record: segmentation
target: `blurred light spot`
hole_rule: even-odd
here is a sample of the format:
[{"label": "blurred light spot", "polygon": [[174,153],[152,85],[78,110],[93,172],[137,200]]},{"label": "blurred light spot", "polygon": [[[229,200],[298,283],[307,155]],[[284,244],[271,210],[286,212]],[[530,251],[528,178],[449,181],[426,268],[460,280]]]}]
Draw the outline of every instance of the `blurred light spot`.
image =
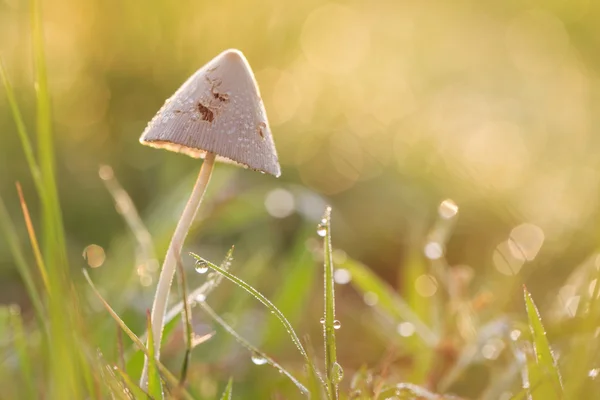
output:
[{"label": "blurred light spot", "polygon": [[369,31],[364,19],[360,14],[352,9],[338,4],[330,3],[322,6],[311,13],[306,20],[303,26],[300,39],[300,43],[303,51],[311,64],[325,72],[334,73],[347,73],[353,71],[366,56],[370,45]]},{"label": "blurred light spot", "polygon": [[560,65],[562,60],[568,52],[569,44],[569,37],[562,22],[556,17],[545,11],[539,9],[524,12],[512,20],[507,30],[506,41],[508,53],[515,66],[525,73],[542,73],[550,71]]},{"label": "blurred light spot", "polygon": [[347,269],[339,268],[335,270],[334,275],[334,279],[337,284],[348,284],[351,280],[351,275],[350,273]]},{"label": "blurred light spot", "polygon": [[363,296],[363,300],[368,306],[372,306],[376,305],[378,301],[378,297],[376,293],[372,292],[366,292]]},{"label": "blurred light spot", "polygon": [[288,191],[284,189],[279,188],[270,191],[267,195],[265,201],[265,206],[268,213],[272,216],[278,218],[284,218],[290,215],[294,212],[295,206],[294,196]]},{"label": "blurred light spot", "polygon": [[397,325],[397,333],[404,337],[409,337],[413,335],[415,331],[415,328],[413,324],[409,322],[403,322]]},{"label": "blurred light spot", "polygon": [[600,368],[593,368],[595,369],[591,369],[588,373],[588,377],[592,379],[596,379],[600,373]]},{"label": "blurred light spot", "polygon": [[204,302],[206,299],[206,295],[204,293],[200,293],[195,296],[195,301],[200,302]]},{"label": "blurred light spot", "polygon": [[99,175],[102,180],[110,180],[114,178],[114,173],[113,168],[107,165],[102,165],[99,169]]},{"label": "blurred light spot", "polygon": [[86,247],[85,246],[83,253],[83,257],[91,268],[96,268],[101,267],[105,260],[105,253],[103,248],[94,244],[92,244]]},{"label": "blurred light spot", "polygon": [[151,258],[153,259],[148,259],[146,262],[146,268],[148,272],[154,272],[158,271],[160,266],[158,260]]},{"label": "blurred light spot", "polygon": [[481,352],[483,357],[490,360],[494,360],[498,358],[505,346],[503,341],[497,338],[488,341],[482,348]]},{"label": "blurred light spot", "polygon": [[535,259],[543,244],[545,238],[543,230],[537,226],[529,223],[524,223],[514,228],[509,235],[508,247],[513,257],[522,261],[531,261]]},{"label": "blurred light spot", "polygon": [[499,272],[505,275],[512,276],[517,274],[520,270],[524,263],[522,259],[514,257],[511,251],[507,240],[498,245],[494,251],[492,258],[494,266]]},{"label": "blurred light spot", "polygon": [[438,286],[437,281],[434,276],[425,274],[416,278],[415,282],[415,286],[416,290],[421,296],[425,297],[429,297],[433,296],[436,292]]},{"label": "blurred light spot", "polygon": [[153,279],[151,275],[147,274],[144,274],[140,276],[140,284],[145,287],[152,285],[153,281]]},{"label": "blurred light spot", "polygon": [[333,260],[334,264],[342,264],[346,262],[348,257],[347,256],[346,252],[340,249],[334,249],[332,253]]},{"label": "blurred light spot", "polygon": [[431,260],[435,260],[439,259],[443,256],[444,252],[444,250],[441,244],[436,242],[430,242],[425,245],[424,249],[424,253],[427,258]]},{"label": "blurred light spot", "polygon": [[510,336],[511,340],[515,341],[518,340],[521,334],[521,331],[517,329],[515,329],[510,332]]},{"label": "blurred light spot", "polygon": [[447,199],[443,201],[442,201],[438,209],[438,213],[440,217],[447,220],[453,218],[458,212],[458,207],[456,203],[452,200],[451,199]]}]

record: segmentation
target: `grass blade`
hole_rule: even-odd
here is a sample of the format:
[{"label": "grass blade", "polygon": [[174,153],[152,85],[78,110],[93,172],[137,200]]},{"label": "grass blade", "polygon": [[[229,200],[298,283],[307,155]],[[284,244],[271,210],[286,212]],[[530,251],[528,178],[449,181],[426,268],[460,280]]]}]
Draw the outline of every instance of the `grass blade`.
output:
[{"label": "grass blade", "polygon": [[[306,250],[306,240],[309,234],[314,236],[314,226],[311,224],[309,233],[306,228],[296,236],[294,248],[291,252],[289,259],[289,263],[285,267],[284,281],[280,285],[273,297],[273,303],[278,305],[278,307],[292,324],[299,321],[303,314],[314,283],[317,270],[312,253]],[[280,342],[285,339],[285,333],[277,328],[278,321],[274,319],[268,319],[264,328],[264,345],[266,349],[276,349]]]},{"label": "grass blade", "polygon": [[34,254],[38,268],[39,272],[45,287],[49,295],[52,295],[50,282],[48,276],[44,260],[40,251],[37,239],[33,225],[30,216],[26,202],[24,198],[22,190],[20,185],[17,181],[16,185],[19,198],[27,229],[31,244]]},{"label": "grass blade", "polygon": [[221,397],[221,400],[231,400],[232,396],[232,385],[233,381],[232,378],[229,378],[228,383]]},{"label": "grass blade", "polygon": [[303,357],[306,361],[308,366],[310,361],[306,352],[292,326],[280,310],[269,300],[263,295],[251,286],[226,270],[212,263],[193,253],[189,254],[196,259],[200,263],[214,270],[249,293],[269,309],[280,321],[288,332],[293,342]]},{"label": "grass blade", "polygon": [[[94,284],[86,270],[83,270],[84,277],[90,286],[92,290],[101,302],[110,315],[118,324],[121,328],[130,338],[138,348],[143,351],[146,356],[150,358],[150,354],[145,345],[125,323],[102,296]],[[157,368],[171,387],[177,387],[179,381],[160,361],[154,358]],[[182,387],[178,393],[183,396],[184,399],[191,400],[195,399]]]},{"label": "grass blade", "polygon": [[534,347],[535,357],[535,362],[528,362],[529,381],[534,382],[540,379],[541,381],[535,392],[531,392],[533,399],[537,398],[542,399],[563,398],[563,389],[561,377],[555,358],[549,343],[537,308],[530,294],[524,286],[524,293],[526,309]]},{"label": "grass blade", "polygon": [[113,369],[119,376],[122,379],[125,386],[132,394],[134,399],[144,399],[151,398],[151,396],[140,388],[131,378],[127,373],[117,366],[115,365]]},{"label": "grass blade", "polygon": [[335,299],[332,252],[331,237],[331,207],[328,206],[322,219],[317,229],[318,235],[323,236],[324,244],[324,319],[323,323],[326,373],[328,389],[330,395],[332,399],[337,400],[339,396],[338,384],[341,380],[343,373],[341,367],[337,362],[335,330],[339,328],[339,321],[335,320]]},{"label": "grass blade", "polygon": [[47,200],[42,202],[43,214],[44,237],[46,241],[44,248],[48,263],[57,268],[65,267],[66,258],[64,234],[62,219],[56,186],[55,171],[55,165],[50,98],[48,86],[47,71],[41,15],[40,0],[30,0],[31,23],[36,94],[38,159],[42,184]]},{"label": "grass blade", "polygon": [[148,388],[149,395],[155,399],[163,399],[163,393],[161,381],[156,364],[156,360],[151,317],[149,310],[147,314],[148,349],[149,354],[148,357],[148,372],[147,381],[143,385]]},{"label": "grass blade", "polygon": [[44,191],[42,183],[41,173],[36,161],[32,145],[21,113],[11,84],[9,80],[2,61],[0,58],[0,79],[4,86],[6,95],[17,130],[18,135],[35,185],[39,195],[42,199],[46,196],[43,196]]},{"label": "grass blade", "polygon": [[274,360],[261,351],[250,343],[240,335],[228,324],[204,301],[197,302],[201,308],[218,324],[227,332],[234,337],[237,342],[251,352],[252,355],[266,361],[266,363],[272,366],[291,380],[300,390],[304,394],[309,394],[308,389],[303,385],[290,373]]},{"label": "grass blade", "polygon": [[398,322],[402,322],[407,321],[413,324],[415,332],[428,347],[434,347],[439,340],[438,336],[425,324],[418,317],[400,296],[390,286],[364,265],[357,261],[348,258],[345,262],[338,264],[338,268],[347,269],[352,277],[351,284],[360,292],[364,294],[368,292],[375,293],[378,299],[377,305],[380,309]]},{"label": "grass blade", "polygon": [[193,333],[191,318],[191,312],[190,305],[188,301],[186,280],[185,273],[181,259],[180,254],[176,253],[176,258],[178,274],[177,273],[182,299],[183,309],[182,316],[184,327],[184,340],[186,344],[186,350],[180,377],[180,386],[184,386],[186,379],[189,362],[191,357]]},{"label": "grass blade", "polygon": [[28,294],[34,308],[40,329],[45,330],[44,308],[38,290],[35,285],[34,281],[22,251],[19,245],[19,239],[15,228],[10,219],[9,214],[1,197],[0,198],[0,228],[3,232],[3,235],[7,241],[17,268],[26,288]]}]

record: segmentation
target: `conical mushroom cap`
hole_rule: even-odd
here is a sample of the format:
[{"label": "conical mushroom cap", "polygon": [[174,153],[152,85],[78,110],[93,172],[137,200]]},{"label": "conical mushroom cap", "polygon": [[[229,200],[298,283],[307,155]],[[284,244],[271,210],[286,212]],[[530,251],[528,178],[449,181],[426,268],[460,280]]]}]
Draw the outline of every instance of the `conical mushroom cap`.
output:
[{"label": "conical mushroom cap", "polygon": [[220,54],[190,77],[164,105],[150,122],[140,138],[141,144],[186,154],[195,158],[203,158],[208,151],[217,154],[217,160],[241,165],[276,176],[280,176],[280,167],[265,110],[254,75],[244,55],[239,50],[227,50]]}]

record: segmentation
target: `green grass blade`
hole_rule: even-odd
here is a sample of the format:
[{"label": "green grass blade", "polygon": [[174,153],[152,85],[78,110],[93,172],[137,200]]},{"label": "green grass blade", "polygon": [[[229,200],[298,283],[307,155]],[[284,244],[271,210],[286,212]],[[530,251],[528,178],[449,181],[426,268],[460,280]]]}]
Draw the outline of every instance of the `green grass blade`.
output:
[{"label": "green grass blade", "polygon": [[228,383],[221,397],[221,400],[231,400],[232,396],[232,389],[233,379],[231,378],[229,378]]},{"label": "green grass blade", "polygon": [[36,233],[32,223],[27,205],[20,185],[17,181],[16,185],[24,219],[29,237],[40,275],[48,294],[52,297],[52,287],[50,284],[49,276],[39,247]]},{"label": "green grass blade", "polygon": [[44,237],[46,241],[44,248],[48,263],[57,268],[65,267],[62,263],[66,262],[64,231],[56,186],[55,171],[55,158],[54,154],[50,96],[48,87],[47,70],[44,46],[40,0],[30,0],[31,23],[32,35],[37,111],[37,134],[38,158],[43,186],[48,202],[42,202],[43,214]]},{"label": "green grass blade", "polygon": [[563,398],[563,389],[561,375],[555,358],[547,338],[546,333],[537,308],[530,294],[524,286],[524,293],[526,309],[535,353],[535,362],[529,362],[528,366],[529,382],[535,382],[539,379],[541,383],[536,390],[531,392],[533,399],[550,399],[555,398],[559,399]]},{"label": "green grass blade", "polygon": [[182,298],[183,309],[182,316],[184,327],[184,340],[186,344],[186,349],[183,363],[180,376],[180,386],[185,385],[188,367],[191,357],[193,333],[191,318],[191,314],[190,303],[188,302],[186,278],[181,258],[179,253],[176,254],[177,263],[178,281],[180,286],[180,290]]},{"label": "green grass blade", "polygon": [[147,315],[148,348],[149,355],[148,370],[148,381],[144,383],[144,386],[148,388],[148,392],[151,397],[155,399],[163,399],[163,393],[161,381],[157,366],[156,365],[156,357],[155,352],[153,332],[151,323],[151,316],[148,310]]},{"label": "green grass blade", "polygon": [[265,363],[272,366],[291,380],[300,390],[304,394],[309,394],[309,393],[305,386],[300,383],[293,375],[275,361],[246,340],[240,335],[228,324],[204,301],[197,302],[201,308],[218,324],[227,332],[234,337],[237,342],[251,352],[253,357],[257,357],[262,360],[265,360]]},{"label": "green grass blade", "polygon": [[26,126],[21,113],[11,84],[3,64],[2,59],[0,59],[0,79],[4,86],[6,95],[17,130],[18,135],[35,185],[41,199],[44,192],[40,170],[35,158],[33,148],[27,132]]},{"label": "green grass blade", "polygon": [[23,324],[23,322],[19,307],[15,305],[10,307],[12,308],[10,314],[12,329],[14,333],[14,342],[16,351],[18,355],[20,369],[23,380],[25,393],[28,399],[35,399],[38,397],[35,392],[36,384],[34,378],[35,376],[33,372],[31,359],[28,348],[28,343]]},{"label": "green grass blade", "polygon": [[139,387],[131,378],[127,373],[117,366],[116,365],[112,368],[119,376],[122,380],[126,387],[131,393],[134,399],[147,399],[152,397]]},{"label": "green grass blade", "polygon": [[308,364],[309,360],[306,352],[293,328],[290,323],[279,309],[269,300],[263,295],[251,286],[226,270],[212,263],[193,253],[189,254],[196,259],[196,260],[217,272],[249,293],[264,305],[278,318],[285,328],[299,351]]},{"label": "green grass blade", "polygon": [[352,278],[351,283],[357,290],[363,294],[368,292],[375,293],[378,299],[377,306],[380,309],[398,322],[402,322],[406,321],[412,323],[415,329],[415,333],[422,339],[424,343],[430,347],[435,346],[439,340],[437,335],[425,324],[418,317],[400,296],[390,286],[364,265],[357,261],[348,258],[345,262],[338,264],[338,268],[343,268],[349,271]]},{"label": "green grass blade", "polygon": [[335,298],[333,268],[331,237],[331,207],[328,206],[322,219],[317,229],[319,235],[323,236],[324,244],[324,317],[323,324],[326,374],[328,390],[332,399],[337,400],[339,396],[338,384],[341,380],[343,373],[341,367],[337,362],[337,358],[335,330],[339,328],[339,321],[335,320]]},{"label": "green grass blade", "polygon": [[[305,229],[296,236],[294,247],[289,258],[289,262],[285,267],[284,281],[279,286],[273,297],[273,301],[292,324],[298,322],[302,317],[312,289],[317,269],[312,253],[306,250],[306,240],[309,232]],[[279,344],[285,339],[285,334],[277,325],[278,321],[274,319],[268,319],[264,328],[264,345],[266,349],[276,349]],[[310,225],[310,235],[314,235],[314,226]]]},{"label": "green grass blade", "polygon": [[73,315],[64,312],[66,304],[72,300],[71,295],[72,289],[69,284],[67,255],[64,230],[56,183],[50,100],[45,54],[40,0],[30,0],[31,30],[36,96],[36,110],[38,163],[41,177],[42,193],[40,197],[42,209],[42,249],[46,265],[48,267],[51,292],[62,295],[51,296],[49,304],[50,328],[52,341],[49,345],[51,355],[50,376],[52,392],[51,397],[62,398],[82,398],[81,385],[85,380],[85,376],[90,374],[89,365],[80,363],[77,348],[73,346],[74,340],[78,340],[77,328],[72,319]]},{"label": "green grass blade", "polygon": [[[146,356],[150,358],[150,354],[145,345],[125,323],[102,296],[94,284],[86,270],[83,270],[84,277],[97,297],[113,319],[116,321],[121,328],[130,338],[138,348],[143,351]],[[156,366],[167,382],[167,383],[173,387],[177,387],[179,382],[179,381],[160,361],[155,358]],[[194,398],[184,388],[180,388],[179,393],[185,400],[193,400]]]},{"label": "green grass blade", "polygon": [[45,331],[44,307],[37,288],[36,287],[32,276],[22,251],[19,245],[19,238],[15,228],[9,216],[9,214],[1,197],[0,198],[0,228],[8,244],[19,273],[22,279],[30,299],[34,308],[36,317],[41,330]]},{"label": "green grass blade", "polygon": [[[207,281],[193,291],[187,296],[189,300],[190,305],[199,300],[206,299],[211,292],[219,285],[223,278],[222,275],[214,272],[208,274]],[[179,322],[178,317],[182,314],[184,302],[180,301],[167,311],[164,319],[165,323],[163,329],[163,346],[169,338],[171,334],[175,332],[175,328]],[[233,254],[234,248],[233,245],[220,265],[223,270],[228,270],[233,259]],[[131,356],[128,365],[128,371],[131,372],[129,368],[133,366],[132,363],[136,362],[140,358],[137,356],[143,356],[142,351],[136,348],[135,351],[135,361]],[[147,337],[147,331],[139,337],[142,341],[146,341]]]}]

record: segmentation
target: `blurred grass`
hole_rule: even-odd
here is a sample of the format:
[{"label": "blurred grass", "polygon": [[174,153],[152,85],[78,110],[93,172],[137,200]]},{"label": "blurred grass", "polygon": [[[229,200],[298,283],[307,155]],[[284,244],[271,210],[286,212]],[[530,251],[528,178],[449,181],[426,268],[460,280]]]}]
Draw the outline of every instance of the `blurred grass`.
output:
[{"label": "blurred grass", "polygon": [[[518,371],[530,369],[529,382],[548,396],[529,356],[532,348],[551,348],[560,354],[556,366],[563,372],[565,399],[598,393],[599,272],[597,234],[599,174],[596,105],[600,64],[597,49],[599,7],[593,2],[538,1],[493,3],[328,2],[183,2],[174,8],[153,3],[53,2],[0,1],[0,72],[7,97],[0,96],[0,178],[2,239],[0,243],[0,302],[20,305],[24,336],[5,328],[0,333],[0,370],[7,398],[31,396],[32,387],[51,398],[102,398],[125,387],[143,397],[127,379],[139,376],[138,352],[125,352],[127,370],[111,370],[119,355],[113,322],[79,282],[79,268],[91,259],[78,256],[92,242],[102,249],[101,266],[89,271],[132,332],[145,332],[145,315],[156,276],[155,257],[139,237],[140,229],[155,241],[157,256],[162,256],[197,163],[190,159],[138,147],[137,135],[162,102],[191,72],[225,47],[241,47],[255,67],[283,166],[283,180],[276,181],[249,172],[223,168],[197,222],[204,226],[191,236],[188,250],[216,260],[235,242],[240,277],[270,298],[302,338],[311,337],[316,351],[302,341],[311,362],[321,365],[319,310],[323,307],[315,273],[325,250],[312,236],[325,204],[333,204],[337,217],[332,232],[337,249],[332,251],[337,302],[336,312],[344,327],[337,332],[336,349],[346,377],[340,384],[341,395],[356,398],[454,393],[464,398],[503,399],[526,394]],[[225,334],[194,348],[187,373],[193,398],[219,398],[231,375],[240,398],[264,398],[275,393],[291,399],[298,393],[293,384],[265,373]],[[215,314],[259,348],[265,348],[289,374],[310,381],[279,323],[228,284],[210,294]],[[20,181],[30,209],[31,226],[39,235],[51,296],[41,290],[42,276],[31,273],[36,254],[24,248],[28,236],[13,182]],[[164,369],[179,370],[186,348],[181,321],[174,317],[165,345]],[[98,164],[112,164],[131,201],[114,203],[97,176]],[[446,226],[435,207],[448,196],[461,205],[461,219]],[[191,324],[196,335],[210,334],[212,320],[192,308]],[[533,302],[524,309],[520,289],[526,283],[540,311],[532,320]],[[139,207],[135,233],[120,220]],[[427,252],[426,244],[442,243],[440,258]],[[190,287],[202,286],[203,277],[190,273]],[[540,322],[531,338],[525,331]],[[180,383],[173,375],[168,387]]]}]

